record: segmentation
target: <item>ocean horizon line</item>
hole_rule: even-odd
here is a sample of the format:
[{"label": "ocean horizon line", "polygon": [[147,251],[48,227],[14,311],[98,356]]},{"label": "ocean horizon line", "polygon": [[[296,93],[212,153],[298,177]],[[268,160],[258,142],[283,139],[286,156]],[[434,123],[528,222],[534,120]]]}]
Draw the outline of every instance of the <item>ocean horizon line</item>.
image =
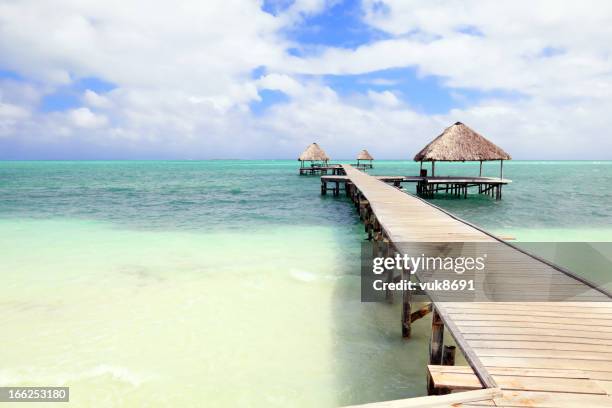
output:
[{"label": "ocean horizon line", "polygon": [[[288,158],[255,158],[251,159],[247,158],[212,158],[210,159],[0,159],[0,162],[197,162],[220,161],[275,161],[293,161],[298,162],[298,159]],[[612,162],[612,159],[518,159],[504,160],[507,162]],[[374,162],[408,162],[417,163],[419,162],[409,159],[375,159]],[[333,159],[328,162],[347,162],[356,161],[356,158]],[[454,161],[449,163],[468,163],[476,161],[466,161],[464,162]]]}]

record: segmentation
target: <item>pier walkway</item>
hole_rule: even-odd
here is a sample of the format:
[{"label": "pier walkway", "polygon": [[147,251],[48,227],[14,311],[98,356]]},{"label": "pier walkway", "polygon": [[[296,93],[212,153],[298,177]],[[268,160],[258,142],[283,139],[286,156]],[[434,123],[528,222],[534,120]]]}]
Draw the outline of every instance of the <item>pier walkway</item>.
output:
[{"label": "pier walkway", "polygon": [[[609,294],[567,271],[508,244],[488,233],[426,202],[349,165],[342,165],[346,176],[347,193],[357,205],[371,238],[398,244],[416,242],[498,242],[501,249],[505,248],[508,265],[496,279],[508,288],[524,275],[552,285],[552,295],[571,301],[552,302],[547,298],[537,302],[442,302],[433,300],[432,338],[430,348],[429,381],[434,394],[442,388],[448,392],[483,389],[479,391],[368,404],[367,407],[454,406],[541,407],[612,407],[612,304]],[[443,336],[445,327],[468,361],[469,366],[442,366]],[[402,324],[410,335],[410,305],[403,296]]]}]

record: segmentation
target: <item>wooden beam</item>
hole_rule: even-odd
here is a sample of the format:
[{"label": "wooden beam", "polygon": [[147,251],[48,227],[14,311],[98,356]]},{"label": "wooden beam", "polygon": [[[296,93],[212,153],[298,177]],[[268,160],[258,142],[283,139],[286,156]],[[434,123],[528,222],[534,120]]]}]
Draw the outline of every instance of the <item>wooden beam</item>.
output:
[{"label": "wooden beam", "polygon": [[432,303],[428,303],[427,305],[414,312],[411,313],[410,317],[410,321],[413,322],[425,316],[431,312],[432,310]]}]

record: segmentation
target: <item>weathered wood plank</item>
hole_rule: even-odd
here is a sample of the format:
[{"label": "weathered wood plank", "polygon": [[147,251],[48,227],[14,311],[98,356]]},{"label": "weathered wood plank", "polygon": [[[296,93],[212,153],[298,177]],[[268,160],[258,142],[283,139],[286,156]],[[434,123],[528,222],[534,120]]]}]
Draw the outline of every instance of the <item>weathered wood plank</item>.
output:
[{"label": "weathered wood plank", "polygon": [[[599,386],[598,382],[587,378],[564,378],[559,376],[551,377],[538,377],[526,376],[519,370],[515,370],[513,375],[495,375],[494,377],[500,388],[506,390],[536,391],[607,395],[606,390]],[[469,367],[461,372],[453,372],[438,370],[433,366],[428,366],[431,375],[436,388],[449,388],[455,390],[461,390],[480,389],[481,385],[473,371]]]},{"label": "weathered wood plank", "polygon": [[497,407],[522,407],[547,408],[556,407],[579,408],[609,408],[612,404],[612,399],[606,395],[578,394],[554,392],[509,391],[503,391],[502,396],[493,399]]},{"label": "weathered wood plank", "polygon": [[502,395],[501,390],[496,387],[491,389],[486,389],[436,396],[419,397],[399,400],[387,401],[359,405],[355,405],[345,408],[411,408],[456,407],[461,407],[465,403],[469,403],[477,401],[486,401]]},{"label": "weathered wood plank", "polygon": [[534,344],[545,343],[570,344],[583,344],[588,345],[590,344],[612,346],[612,339],[601,339],[589,337],[572,337],[572,333],[567,336],[551,335],[547,334],[543,335],[517,334],[505,334],[483,333],[474,334],[468,333],[464,333],[465,339],[471,342],[475,340],[478,341],[502,341],[506,342],[517,341],[526,341]]},{"label": "weathered wood plank", "polygon": [[552,350],[575,351],[598,352],[602,352],[611,353],[612,348],[610,345],[596,344],[571,343],[555,342],[554,340],[546,341],[514,341],[508,340],[504,341],[472,339],[469,344],[476,349],[505,349],[512,348],[510,349],[535,350]]},{"label": "weathered wood plank", "polygon": [[602,361],[579,359],[558,358],[554,359],[550,358],[539,358],[509,357],[496,357],[484,356],[479,358],[486,367],[492,366],[499,367],[530,368],[565,369],[574,369],[586,371],[593,371],[608,372],[612,373],[612,364],[608,361]]}]

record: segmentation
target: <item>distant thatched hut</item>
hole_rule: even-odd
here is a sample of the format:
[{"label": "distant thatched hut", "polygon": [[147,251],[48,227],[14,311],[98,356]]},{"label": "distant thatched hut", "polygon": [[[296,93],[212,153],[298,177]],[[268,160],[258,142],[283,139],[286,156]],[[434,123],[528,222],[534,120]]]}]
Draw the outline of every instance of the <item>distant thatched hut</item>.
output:
[{"label": "distant thatched hut", "polygon": [[415,161],[421,162],[421,168],[423,162],[432,162],[432,176],[435,176],[435,161],[480,161],[480,176],[482,176],[482,161],[489,161],[500,160],[500,178],[503,178],[503,161],[511,159],[510,155],[503,150],[469,127],[460,122],[457,122],[446,129],[437,137],[420,151],[414,158]]},{"label": "distant thatched hut", "polygon": [[310,164],[321,164],[326,165],[330,159],[323,149],[316,143],[310,144],[299,157],[298,160],[300,161],[302,169],[304,167],[306,162],[310,162]]},{"label": "distant thatched hut", "polygon": [[357,156],[357,167],[368,168],[373,168],[373,163],[372,163],[374,159],[366,149],[363,149]]}]

